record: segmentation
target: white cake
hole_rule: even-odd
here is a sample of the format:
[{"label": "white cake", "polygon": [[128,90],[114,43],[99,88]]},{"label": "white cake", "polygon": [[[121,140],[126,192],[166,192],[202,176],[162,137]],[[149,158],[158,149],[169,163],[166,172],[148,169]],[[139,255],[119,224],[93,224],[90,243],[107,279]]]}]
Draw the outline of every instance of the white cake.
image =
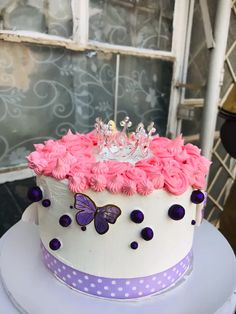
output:
[{"label": "white cake", "polygon": [[[36,210],[36,217],[39,227],[44,263],[60,280],[78,291],[104,298],[121,299],[136,299],[159,293],[175,285],[191,266],[193,233],[195,226],[201,223],[205,195],[202,191],[209,165],[209,161],[202,157],[198,148],[190,144],[184,145],[180,137],[172,140],[156,136],[148,139],[149,151],[145,150],[146,156],[141,156],[140,150],[124,161],[124,155],[115,156],[113,143],[118,143],[117,137],[112,139],[112,146],[108,149],[104,146],[97,150],[102,140],[99,133],[94,132],[86,135],[69,133],[59,140],[36,145],[36,151],[32,153],[28,157],[30,167],[34,169],[37,175],[37,186],[29,190],[29,196],[34,202],[24,214],[25,221],[32,219],[32,209]],[[125,151],[129,145],[134,145],[141,137],[133,135],[132,141],[127,139]],[[120,139],[121,133],[117,131],[116,135]]]}]

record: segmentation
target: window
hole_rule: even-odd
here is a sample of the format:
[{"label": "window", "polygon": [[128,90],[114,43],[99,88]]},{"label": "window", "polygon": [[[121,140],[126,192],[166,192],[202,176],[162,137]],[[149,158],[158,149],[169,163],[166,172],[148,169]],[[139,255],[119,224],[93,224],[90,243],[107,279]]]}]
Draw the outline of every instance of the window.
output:
[{"label": "window", "polygon": [[176,131],[176,114],[179,92],[175,87],[176,82],[182,80],[181,64],[186,57],[184,47],[190,6],[187,0],[71,0],[42,0],[4,0],[0,5],[0,171],[3,172],[15,169],[25,165],[25,157],[32,148],[32,144],[51,138],[62,136],[69,128],[75,131],[88,131],[92,129],[96,117],[100,116],[105,120],[113,119],[119,122],[127,114],[135,124],[141,121],[147,124],[153,119],[161,136],[167,134],[174,135]]}]

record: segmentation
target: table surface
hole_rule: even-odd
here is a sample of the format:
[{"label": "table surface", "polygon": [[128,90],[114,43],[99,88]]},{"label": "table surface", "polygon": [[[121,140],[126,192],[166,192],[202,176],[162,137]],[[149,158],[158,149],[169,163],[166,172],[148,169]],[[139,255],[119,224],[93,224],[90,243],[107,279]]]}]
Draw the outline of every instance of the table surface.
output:
[{"label": "table surface", "polygon": [[[109,313],[136,314],[140,313],[155,314],[233,314],[236,302],[236,297],[233,293],[236,286],[236,262],[234,254],[227,241],[217,229],[205,221],[196,229],[193,247],[194,258],[193,265],[193,270],[188,279],[174,289],[138,302],[124,302],[99,299],[76,292],[68,288],[53,277],[44,266],[40,257],[39,238],[37,226],[20,221],[7,232],[0,241],[0,268],[2,280],[8,291],[8,296],[14,296],[14,300],[24,313],[37,314],[49,314],[53,313],[62,314],[66,313],[75,314]],[[0,306],[2,314],[15,314],[19,313],[9,300],[0,282]]]}]

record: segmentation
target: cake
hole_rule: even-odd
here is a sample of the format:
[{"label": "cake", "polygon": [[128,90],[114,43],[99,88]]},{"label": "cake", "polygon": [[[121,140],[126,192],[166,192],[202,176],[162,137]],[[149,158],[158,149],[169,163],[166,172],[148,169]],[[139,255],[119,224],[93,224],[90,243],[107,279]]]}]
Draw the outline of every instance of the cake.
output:
[{"label": "cake", "polygon": [[77,291],[103,298],[134,300],[160,293],[176,285],[180,280],[192,267],[192,247],[194,230],[201,222],[206,195],[204,191],[206,176],[209,169],[210,162],[200,154],[200,149],[190,143],[185,145],[181,136],[171,140],[154,134],[155,130],[152,123],[146,132],[143,125],[139,124],[135,132],[128,132],[131,123],[127,117],[121,123],[123,130],[119,132],[112,120],[107,125],[97,118],[95,131],[85,134],[74,134],[70,131],[59,140],[48,140],[41,144],[35,144],[35,150],[28,157],[29,167],[35,171],[37,184],[29,190],[28,195],[32,203],[24,213],[23,220],[36,222],[39,226],[43,262],[56,278]]}]

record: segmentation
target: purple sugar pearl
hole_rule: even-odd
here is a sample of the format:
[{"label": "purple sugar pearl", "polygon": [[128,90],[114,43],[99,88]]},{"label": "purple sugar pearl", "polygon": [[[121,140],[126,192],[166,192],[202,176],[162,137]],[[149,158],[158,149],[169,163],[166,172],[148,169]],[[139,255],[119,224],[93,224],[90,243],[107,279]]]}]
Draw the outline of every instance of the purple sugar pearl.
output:
[{"label": "purple sugar pearl", "polygon": [[135,241],[133,241],[130,245],[131,248],[135,250],[138,248],[138,243]]},{"label": "purple sugar pearl", "polygon": [[204,193],[199,190],[196,190],[192,192],[191,197],[191,201],[195,204],[199,204],[203,202],[205,198],[205,197]]},{"label": "purple sugar pearl", "polygon": [[196,223],[195,219],[194,221],[193,219],[191,222],[192,225],[195,225]]},{"label": "purple sugar pearl", "polygon": [[149,227],[144,227],[146,228],[142,229],[141,234],[142,238],[147,241],[151,240],[152,239],[154,235],[153,230]]},{"label": "purple sugar pearl", "polygon": [[144,215],[142,211],[137,209],[138,210],[133,210],[130,215],[130,219],[135,223],[139,223],[138,224],[142,222],[144,219]]},{"label": "purple sugar pearl", "polygon": [[52,249],[50,250],[54,250],[54,251],[59,249],[61,246],[61,242],[57,239],[56,238],[52,239],[49,243],[49,247]]},{"label": "purple sugar pearl", "polygon": [[86,231],[87,227],[86,229],[86,226],[82,226],[81,229],[82,231]]},{"label": "purple sugar pearl", "polygon": [[38,202],[38,201],[42,200],[43,196],[42,192],[40,188],[41,187],[36,186],[32,186],[34,187],[31,187],[28,191],[27,195],[30,201],[34,202]]},{"label": "purple sugar pearl", "polygon": [[72,220],[70,216],[65,214],[66,215],[62,215],[59,220],[59,224],[64,227],[67,227],[71,224]]},{"label": "purple sugar pearl", "polygon": [[174,220],[181,220],[185,215],[185,210],[183,206],[182,208],[182,206],[178,204],[175,204],[173,205],[169,208],[168,213],[169,217]]},{"label": "purple sugar pearl", "polygon": [[44,199],[42,202],[42,206],[45,207],[49,207],[51,205],[51,201],[48,199]]}]

